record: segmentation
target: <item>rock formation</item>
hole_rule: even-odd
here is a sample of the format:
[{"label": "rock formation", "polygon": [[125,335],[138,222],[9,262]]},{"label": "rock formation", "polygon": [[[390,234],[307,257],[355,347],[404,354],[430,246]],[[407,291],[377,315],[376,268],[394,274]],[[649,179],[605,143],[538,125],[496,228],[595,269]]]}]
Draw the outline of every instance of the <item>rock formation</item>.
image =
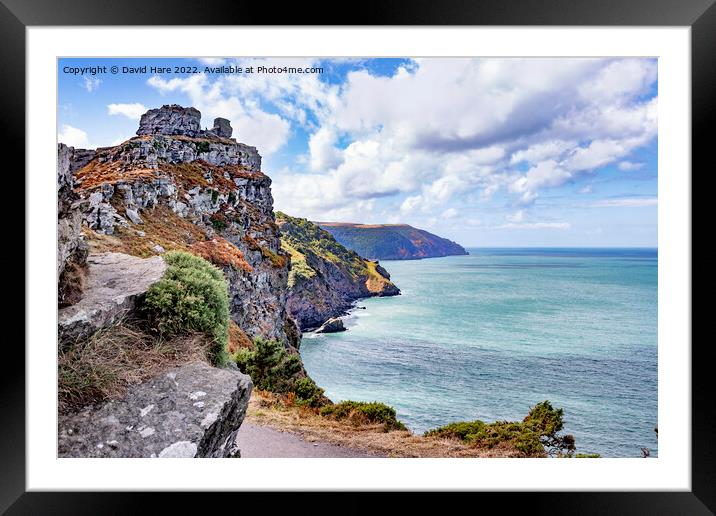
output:
[{"label": "rock formation", "polygon": [[316,331],[316,333],[335,333],[339,332],[346,331],[346,329],[341,318],[331,318],[322,325]]},{"label": "rock formation", "polygon": [[214,124],[211,132],[220,137],[225,138],[231,138],[233,130],[228,119],[218,117],[214,120]]},{"label": "rock formation", "polygon": [[[84,225],[90,230],[89,244],[96,250],[124,252],[144,257],[177,248],[193,251],[200,244],[205,256],[223,269],[228,279],[230,294],[231,317],[249,337],[261,337],[283,341],[290,348],[298,348],[296,333],[285,329],[291,327],[286,310],[288,256],[281,250],[278,228],[275,223],[270,178],[261,172],[261,158],[255,148],[228,138],[232,131],[228,120],[216,119],[213,130],[200,130],[201,114],[197,109],[169,105],[147,111],[141,118],[138,135],[115,147],[101,148],[94,152],[68,157]],[[220,256],[227,244],[237,258],[229,263]]]},{"label": "rock formation", "polygon": [[175,104],[173,105],[166,105],[156,109],[151,109],[141,116],[139,128],[136,133],[138,135],[184,135],[192,137],[198,136],[201,130],[201,113],[193,107],[187,109]]},{"label": "rock formation", "polygon": [[252,388],[252,379],[236,370],[214,368],[200,361],[167,371],[149,381],[131,388],[123,399],[87,407],[74,414],[60,416],[58,452],[59,457],[155,457],[162,458],[191,457],[237,457],[241,455],[234,441],[246,413]]},{"label": "rock formation", "polygon": [[366,297],[399,295],[401,291],[391,282],[388,272],[376,262],[366,260],[353,251],[347,249],[335,240],[331,234],[307,220],[288,216],[278,212],[277,219],[282,235],[282,245],[291,256],[291,268],[287,304],[289,312],[304,330],[318,327],[330,318],[344,314],[352,305],[355,300]]},{"label": "rock formation", "polygon": [[75,304],[60,309],[58,315],[59,342],[63,349],[79,339],[86,338],[98,330],[120,321],[133,311],[150,286],[161,278],[167,268],[165,263],[160,256],[143,259],[120,253],[105,253],[89,256],[87,277],[82,298]]},{"label": "rock formation", "polygon": [[86,151],[78,150],[60,143],[58,148],[57,193],[58,198],[57,259],[58,291],[58,303],[63,306],[69,305],[77,301],[81,295],[85,265],[88,252],[88,248],[81,234],[81,226],[82,216],[78,204],[79,197],[74,190],[74,182],[72,164],[85,160],[87,156]]}]

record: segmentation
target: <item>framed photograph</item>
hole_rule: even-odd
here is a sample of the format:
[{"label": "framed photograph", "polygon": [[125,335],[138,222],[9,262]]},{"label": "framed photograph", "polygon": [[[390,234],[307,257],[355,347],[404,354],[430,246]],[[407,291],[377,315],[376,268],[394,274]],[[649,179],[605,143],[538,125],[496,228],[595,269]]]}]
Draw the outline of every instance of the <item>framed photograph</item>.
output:
[{"label": "framed photograph", "polygon": [[340,491],[358,501],[376,491],[506,492],[521,508],[552,513],[712,514],[716,506],[706,346],[692,343],[692,168],[704,156],[713,103],[716,9],[710,0],[638,2],[616,7],[580,2],[378,5],[357,13],[352,26],[318,21],[293,7],[274,14],[268,6],[174,3],[171,8],[152,2],[54,4],[3,0],[0,12],[7,145],[25,149],[26,277],[25,373],[6,373],[1,510],[8,514],[136,512],[145,502],[126,491]]}]

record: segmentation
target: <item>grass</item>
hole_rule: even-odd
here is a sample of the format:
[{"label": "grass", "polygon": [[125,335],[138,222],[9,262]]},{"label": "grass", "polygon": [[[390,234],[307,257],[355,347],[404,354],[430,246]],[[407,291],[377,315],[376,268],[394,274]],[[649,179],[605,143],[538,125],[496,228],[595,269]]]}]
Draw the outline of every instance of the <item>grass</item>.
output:
[{"label": "grass", "polygon": [[274,428],[295,433],[308,441],[319,441],[364,450],[377,455],[389,457],[519,457],[523,455],[515,448],[501,447],[490,449],[478,448],[454,439],[416,435],[407,430],[397,430],[386,432],[384,423],[368,421],[364,419],[337,419],[321,415],[319,409],[291,402],[291,396],[272,393],[255,389],[252,394],[247,414],[246,421],[250,423]]},{"label": "grass", "polygon": [[317,275],[316,271],[308,265],[307,257],[316,258],[334,264],[351,282],[364,283],[368,293],[381,294],[386,286],[392,286],[390,280],[379,273],[376,263],[362,258],[358,254],[342,245],[327,231],[306,219],[292,217],[280,212],[276,212],[276,219],[281,231],[282,248],[289,254],[291,261],[291,271],[289,277],[289,288]]},{"label": "grass", "polygon": [[68,349],[58,354],[58,397],[60,413],[67,413],[89,404],[109,399],[120,399],[128,386],[142,382],[168,369],[196,360],[206,361],[211,339],[200,333],[189,333],[170,339],[163,339],[149,333],[136,321],[126,320],[97,332],[86,340],[76,343]]},{"label": "grass", "polygon": [[220,266],[229,266],[238,271],[239,270],[249,273],[253,272],[253,267],[247,262],[243,253],[232,243],[221,237],[215,237],[211,240],[199,242],[192,245],[189,250],[205,259],[211,263]]},{"label": "grass", "polygon": [[104,235],[84,228],[83,232],[93,253],[118,252],[144,258],[160,254],[153,247],[158,244],[168,251],[173,250],[179,250],[190,251],[193,244],[206,240],[206,234],[202,229],[190,220],[180,217],[165,206],[158,206],[152,209],[142,211],[143,225],[132,225],[128,228],[116,226],[114,235]]}]

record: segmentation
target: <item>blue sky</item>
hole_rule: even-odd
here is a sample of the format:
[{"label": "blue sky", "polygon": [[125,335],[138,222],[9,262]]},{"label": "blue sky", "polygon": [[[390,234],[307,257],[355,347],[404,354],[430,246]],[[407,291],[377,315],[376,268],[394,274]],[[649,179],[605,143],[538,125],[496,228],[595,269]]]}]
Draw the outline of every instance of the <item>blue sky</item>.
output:
[{"label": "blue sky", "polygon": [[[60,59],[58,71],[58,138],[63,142],[80,148],[115,145],[134,135],[142,112],[166,104],[192,105],[202,112],[202,125],[210,126],[217,115],[230,119],[236,140],[256,146],[263,157],[263,171],[272,178],[276,209],[313,220],[376,223],[408,223],[471,246],[657,246],[657,60],[644,58],[604,59],[527,58],[523,59],[413,59],[205,58],[201,59]],[[258,66],[321,67],[322,73],[257,73]],[[206,66],[254,67],[254,73],[206,73]],[[152,73],[151,67],[197,67],[198,73]],[[68,67],[83,68],[106,65],[107,73],[71,73]],[[111,74],[109,67],[147,67],[147,72]]]}]

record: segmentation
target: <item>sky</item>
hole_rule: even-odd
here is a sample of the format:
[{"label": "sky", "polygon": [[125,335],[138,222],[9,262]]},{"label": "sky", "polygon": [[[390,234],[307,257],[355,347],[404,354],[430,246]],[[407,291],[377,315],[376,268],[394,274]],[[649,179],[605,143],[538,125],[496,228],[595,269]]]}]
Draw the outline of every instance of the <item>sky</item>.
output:
[{"label": "sky", "polygon": [[[657,161],[658,61],[650,58],[422,58],[418,59],[302,58],[70,59],[58,61],[58,141],[85,149],[118,144],[135,135],[142,112],[168,103],[194,107],[202,112],[202,127],[212,127],[215,116],[230,119],[236,140],[256,147],[263,158],[263,171],[272,178],[275,209],[312,220],[370,223],[407,223],[471,247],[583,247],[657,247]],[[310,73],[259,73],[260,67],[321,68]],[[241,69],[241,73],[218,73],[221,67]],[[146,69],[123,73],[123,66]]]}]

